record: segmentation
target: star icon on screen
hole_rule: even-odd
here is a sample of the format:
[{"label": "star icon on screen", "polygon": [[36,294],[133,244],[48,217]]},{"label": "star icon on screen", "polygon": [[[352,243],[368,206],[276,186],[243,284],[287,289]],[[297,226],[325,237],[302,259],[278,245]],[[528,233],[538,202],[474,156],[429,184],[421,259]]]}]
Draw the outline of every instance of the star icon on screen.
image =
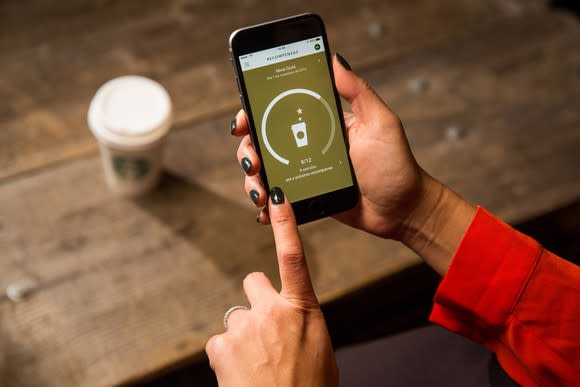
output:
[{"label": "star icon on screen", "polygon": [[299,108],[296,110],[299,115],[302,114],[303,110],[300,108]]}]

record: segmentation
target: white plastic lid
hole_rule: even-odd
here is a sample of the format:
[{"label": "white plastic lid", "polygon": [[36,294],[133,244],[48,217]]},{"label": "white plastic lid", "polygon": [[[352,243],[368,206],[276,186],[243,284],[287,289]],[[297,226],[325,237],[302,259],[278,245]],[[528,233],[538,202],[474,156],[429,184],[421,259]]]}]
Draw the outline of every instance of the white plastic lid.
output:
[{"label": "white plastic lid", "polygon": [[130,75],[113,79],[107,82],[98,89],[90,105],[88,115],[88,123],[94,135],[100,140],[113,147],[128,148],[146,148],[157,142],[167,134],[172,122],[172,109],[170,97],[165,89],[158,83],[146,77]]}]

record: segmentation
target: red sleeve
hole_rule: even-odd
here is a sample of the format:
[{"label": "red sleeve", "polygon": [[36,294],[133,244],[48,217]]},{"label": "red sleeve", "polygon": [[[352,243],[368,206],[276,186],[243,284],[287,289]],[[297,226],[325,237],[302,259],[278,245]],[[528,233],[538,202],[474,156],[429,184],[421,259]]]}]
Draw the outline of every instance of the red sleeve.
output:
[{"label": "red sleeve", "polygon": [[448,329],[481,343],[494,352],[505,371],[517,382],[525,386],[580,386],[580,267],[562,259],[544,249],[534,240],[520,233],[493,216],[483,208],[479,208],[457,251],[450,267],[436,293],[430,320]]}]

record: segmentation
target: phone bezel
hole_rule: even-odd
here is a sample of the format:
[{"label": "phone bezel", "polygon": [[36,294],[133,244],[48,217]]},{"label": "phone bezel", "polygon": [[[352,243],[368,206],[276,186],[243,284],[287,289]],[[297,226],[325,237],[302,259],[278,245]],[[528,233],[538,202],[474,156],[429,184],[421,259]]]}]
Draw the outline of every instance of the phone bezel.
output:
[{"label": "phone bezel", "polygon": [[[334,94],[335,103],[339,113],[342,112],[340,97],[336,89],[329,46],[323,21],[319,15],[307,13],[235,30],[230,36],[229,43],[231,59],[234,67],[235,77],[240,94],[242,105],[247,115],[253,145],[261,160],[262,155],[254,123],[253,113],[249,104],[247,91],[240,62],[237,58],[242,55],[318,36],[322,36],[325,49],[325,53]],[[358,187],[352,163],[349,156],[348,161],[353,184],[354,185],[298,201],[292,202],[298,225],[305,223],[353,208],[357,204],[359,197]],[[349,146],[348,141],[344,130],[345,126],[342,114],[338,114],[341,132],[348,156]],[[261,168],[260,176],[265,189],[269,191],[270,187],[265,168]]]}]

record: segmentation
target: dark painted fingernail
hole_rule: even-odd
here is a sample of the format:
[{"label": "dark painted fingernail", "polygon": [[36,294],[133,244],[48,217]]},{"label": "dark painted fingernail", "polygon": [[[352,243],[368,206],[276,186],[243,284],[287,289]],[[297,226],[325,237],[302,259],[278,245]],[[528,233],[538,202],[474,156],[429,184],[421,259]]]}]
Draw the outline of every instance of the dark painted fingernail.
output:
[{"label": "dark painted fingernail", "polygon": [[260,196],[258,191],[253,189],[252,189],[249,194],[250,197],[253,203],[256,203],[259,197]]},{"label": "dark painted fingernail", "polygon": [[283,204],[284,202],[284,195],[282,190],[278,187],[273,187],[270,193],[271,200],[272,198],[272,203],[276,205]]},{"label": "dark painted fingernail", "polygon": [[339,62],[346,70],[351,71],[352,71],[352,69],[351,67],[344,57],[342,57],[339,53],[335,53],[336,57]]},{"label": "dark painted fingernail", "polygon": [[230,132],[232,135],[235,129],[236,129],[237,123],[237,119],[235,118],[231,121],[230,126]]},{"label": "dark painted fingernail", "polygon": [[243,157],[241,161],[241,165],[243,169],[247,174],[250,169],[251,169],[252,165],[251,161],[246,157]]}]

